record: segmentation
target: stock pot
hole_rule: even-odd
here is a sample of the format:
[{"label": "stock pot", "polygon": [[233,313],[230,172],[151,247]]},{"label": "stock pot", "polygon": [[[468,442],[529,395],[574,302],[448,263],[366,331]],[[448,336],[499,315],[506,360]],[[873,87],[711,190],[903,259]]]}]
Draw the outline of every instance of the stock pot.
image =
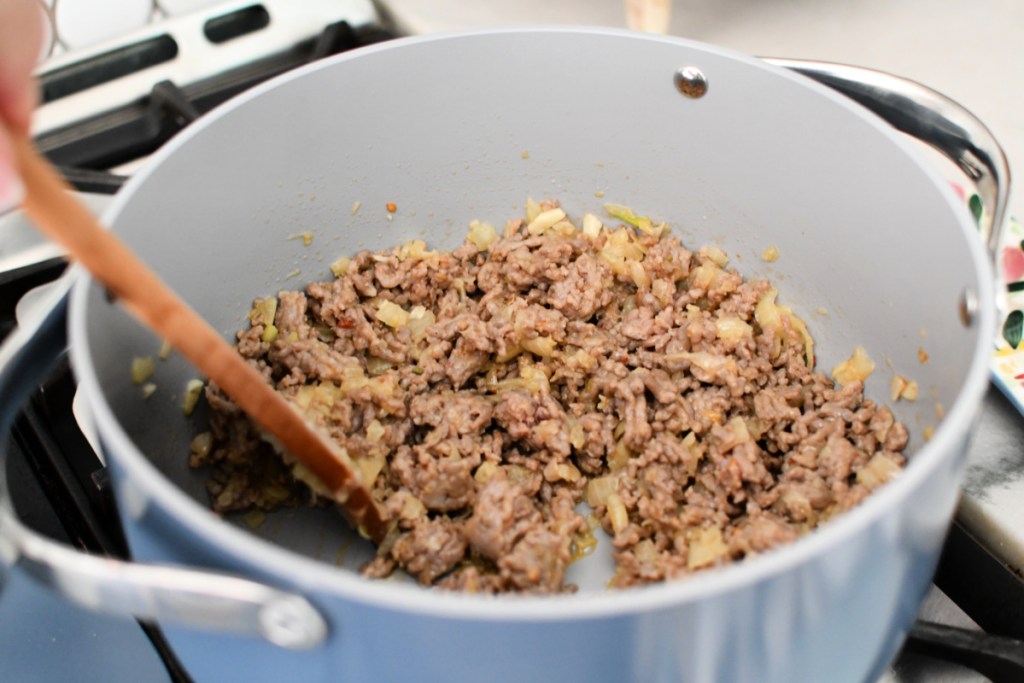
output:
[{"label": "stock pot", "polygon": [[[785,548],[680,581],[617,592],[604,589],[611,561],[599,553],[572,566],[577,594],[541,597],[483,597],[426,590],[400,580],[370,581],[356,572],[373,551],[332,511],[276,512],[257,528],[209,512],[202,474],[187,468],[189,441],[203,427],[204,413],[182,414],[182,392],[196,371],[174,355],[157,366],[153,396],[143,398],[129,371],[133,356],[156,356],[161,344],[74,268],[52,296],[49,312],[19,329],[0,350],[5,421],[70,338],[72,364],[112,477],[132,562],[87,557],[33,535],[2,505],[0,554],[81,605],[159,622],[179,658],[197,681],[247,680],[860,681],[876,679],[894,655],[919,609],[955,506],[970,431],[986,387],[995,320],[993,276],[976,224],[941,174],[896,127],[938,148],[972,178],[985,205],[984,232],[1001,223],[1007,177],[1002,154],[983,126],[955,104],[921,86],[864,69],[749,57],[681,39],[599,29],[532,29],[482,31],[398,40],[316,63],[244,94],[194,124],[154,156],[117,196],[104,220],[227,338],[243,325],[252,299],[330,276],[329,264],[340,256],[418,239],[444,249],[459,244],[471,219],[501,221],[518,213],[525,198],[558,198],[571,216],[617,201],[667,221],[686,245],[723,247],[744,277],[772,277],[786,303],[811,324],[820,368],[830,368],[860,344],[880,363],[866,385],[869,397],[886,402],[892,371],[911,376],[921,387],[919,400],[893,406],[912,434],[908,469],[857,508]],[[781,254],[773,264],[758,257],[771,245]]]}]

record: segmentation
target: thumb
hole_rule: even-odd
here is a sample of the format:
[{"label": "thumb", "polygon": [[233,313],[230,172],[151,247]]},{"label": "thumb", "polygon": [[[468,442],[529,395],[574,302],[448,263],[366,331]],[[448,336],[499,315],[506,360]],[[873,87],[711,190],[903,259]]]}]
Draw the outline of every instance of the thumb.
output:
[{"label": "thumb", "polygon": [[31,76],[40,52],[43,34],[44,11],[41,4],[33,0],[0,0],[0,119],[16,131],[28,134],[32,112],[38,100],[37,86]]},{"label": "thumb", "polygon": [[32,111],[38,100],[37,86],[32,76],[32,71],[40,50],[44,17],[42,5],[35,0],[0,0],[0,213],[6,212],[20,203],[24,190],[16,171],[12,141],[9,135],[29,135]]},{"label": "thumb", "polygon": [[0,125],[0,215],[16,208],[20,204],[24,194],[24,187],[15,170],[14,152],[10,139],[4,126]]}]

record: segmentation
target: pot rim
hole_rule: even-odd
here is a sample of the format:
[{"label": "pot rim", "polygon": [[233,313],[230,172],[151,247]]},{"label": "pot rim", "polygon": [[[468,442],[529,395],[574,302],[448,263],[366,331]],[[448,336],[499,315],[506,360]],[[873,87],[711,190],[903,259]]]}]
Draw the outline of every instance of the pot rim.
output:
[{"label": "pot rim", "polygon": [[[871,494],[855,508],[792,543],[755,557],[672,581],[628,589],[551,596],[477,595],[426,589],[415,585],[369,579],[285,549],[226,522],[170,482],[138,449],[116,419],[100,388],[86,331],[86,300],[92,279],[83,269],[78,274],[71,293],[68,320],[72,364],[103,443],[144,495],[161,505],[192,533],[200,534],[230,554],[257,566],[271,567],[281,584],[292,582],[308,590],[326,591],[350,601],[400,611],[459,618],[517,621],[575,620],[615,616],[667,608],[761,583],[837,548],[902,504],[947,458],[955,457],[963,438],[968,435],[988,386],[991,341],[980,332],[964,385],[932,437],[915,452],[902,475]],[[374,53],[422,43],[514,33],[583,33],[638,40],[660,41],[715,54],[794,80],[841,105],[853,116],[861,117],[903,150],[940,191],[963,231],[977,278],[974,284],[980,304],[973,324],[980,331],[996,329],[992,267],[968,213],[936,169],[926,163],[907,141],[861,106],[815,82],[750,56],[693,40],[609,28],[541,26],[447,32],[392,40],[307,65],[252,88],[201,118],[156,152],[117,194],[103,217],[108,226],[161,162],[226,113],[235,110],[270,89],[311,72]]]}]

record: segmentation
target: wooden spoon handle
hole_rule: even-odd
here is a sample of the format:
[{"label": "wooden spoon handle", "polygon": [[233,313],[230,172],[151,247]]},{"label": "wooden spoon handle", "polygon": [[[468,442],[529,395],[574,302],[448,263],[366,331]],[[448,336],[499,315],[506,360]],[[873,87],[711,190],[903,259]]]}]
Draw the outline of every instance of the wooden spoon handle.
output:
[{"label": "wooden spoon handle", "polygon": [[672,0],[625,0],[625,8],[628,29],[654,33],[666,33],[670,25],[671,10]]},{"label": "wooden spoon handle", "polygon": [[217,385],[256,422],[275,437],[328,487],[363,531],[375,540],[381,541],[386,531],[380,510],[359,477],[347,453],[313,427],[234,350],[216,330],[183,301],[119,239],[101,226],[91,212],[75,199],[66,183],[23,136],[12,135],[17,160],[26,191],[22,209],[49,238],[61,244],[119,299],[134,316],[168,342]]}]

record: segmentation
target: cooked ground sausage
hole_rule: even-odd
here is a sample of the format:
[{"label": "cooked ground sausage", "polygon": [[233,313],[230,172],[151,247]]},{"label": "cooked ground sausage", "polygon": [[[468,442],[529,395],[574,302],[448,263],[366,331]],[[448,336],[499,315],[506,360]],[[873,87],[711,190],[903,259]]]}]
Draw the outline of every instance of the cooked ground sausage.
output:
[{"label": "cooked ground sausage", "polygon": [[[476,223],[465,244],[452,252],[433,252],[417,241],[379,254],[365,252],[336,264],[337,279],[278,295],[271,321],[267,300],[256,300],[249,328],[239,332],[237,348],[276,388],[339,441],[357,463],[393,526],[365,574],[384,577],[399,566],[425,584],[470,591],[566,592],[565,570],[586,548],[585,538],[598,523],[612,536],[618,568],[611,585],[626,586],[673,578],[760,553],[794,540],[834,514],[855,505],[903,465],[908,432],[887,409],[865,399],[860,381],[840,387],[813,366],[813,348],[803,322],[776,301],[769,282],[742,280],[714,247],[692,252],[645,218],[609,230],[585,218],[583,231],[559,215],[558,204],[550,201],[532,207],[526,220],[510,221],[503,234]],[[213,448],[193,455],[192,466],[209,467],[212,506],[220,512],[325,502],[307,472],[297,479],[217,386],[208,386]],[[584,500],[592,510],[586,517],[577,512]]]}]

